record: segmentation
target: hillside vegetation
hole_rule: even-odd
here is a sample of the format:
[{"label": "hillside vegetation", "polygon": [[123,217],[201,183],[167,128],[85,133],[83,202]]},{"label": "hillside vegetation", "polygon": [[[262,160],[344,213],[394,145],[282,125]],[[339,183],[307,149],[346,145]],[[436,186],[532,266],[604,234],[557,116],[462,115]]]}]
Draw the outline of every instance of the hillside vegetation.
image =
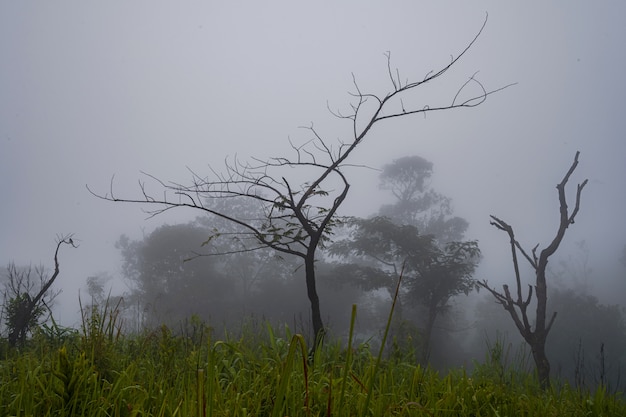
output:
[{"label": "hillside vegetation", "polygon": [[270,326],[246,325],[240,336],[213,338],[210,329],[197,319],[190,320],[174,333],[166,326],[134,336],[120,334],[114,309],[104,308],[85,317],[81,332],[58,328],[43,328],[20,352],[3,346],[0,366],[0,416],[356,416],[626,416],[626,403],[620,394],[609,394],[603,386],[593,392],[576,390],[566,385],[541,390],[535,376],[521,372],[516,364],[506,365],[501,346],[493,345],[491,355],[470,374],[461,368],[444,375],[417,365],[411,352],[374,353],[367,343],[353,344],[351,333],[347,347],[329,342],[312,356],[303,336],[291,333],[286,327],[279,334]]}]

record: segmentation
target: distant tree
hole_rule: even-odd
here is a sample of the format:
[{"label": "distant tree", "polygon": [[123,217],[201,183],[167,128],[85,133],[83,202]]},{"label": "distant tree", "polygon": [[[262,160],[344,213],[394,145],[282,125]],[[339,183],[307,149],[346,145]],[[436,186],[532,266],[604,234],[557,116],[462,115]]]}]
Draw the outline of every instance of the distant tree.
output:
[{"label": "distant tree", "polygon": [[7,281],[5,285],[5,318],[8,331],[8,342],[11,347],[22,345],[25,341],[28,333],[39,324],[39,320],[48,308],[48,304],[54,299],[55,295],[49,291],[60,273],[58,257],[59,249],[63,243],[77,248],[72,239],[72,234],[58,239],[54,256],[54,271],[52,276],[47,276],[43,268],[35,268],[36,279],[31,276],[33,268],[19,269],[13,263],[7,267]]},{"label": "distant tree", "polygon": [[131,308],[135,305],[128,305],[127,299],[132,298],[132,294],[112,294],[112,289],[106,287],[107,282],[112,279],[111,275],[105,271],[97,274],[91,275],[86,278],[86,287],[89,298],[85,299],[79,293],[79,302],[81,311],[82,325],[84,326],[89,323],[97,327],[101,325],[103,319],[107,320],[115,316],[116,325],[120,330],[124,329],[130,332],[139,330],[139,323],[137,322],[136,312]]},{"label": "distant tree", "polygon": [[187,224],[165,225],[156,229],[142,240],[133,241],[124,236],[119,239],[117,245],[123,256],[123,273],[132,288],[130,298],[138,301],[143,314],[143,325],[148,327],[162,324],[175,325],[195,314],[206,320],[215,319],[219,325],[223,324],[224,318],[236,313],[242,308],[241,292],[237,290],[236,281],[225,275],[220,269],[218,260],[213,257],[202,257],[188,261],[206,238],[208,230],[193,223]]},{"label": "distant tree", "polygon": [[352,222],[350,237],[332,246],[331,253],[342,256],[344,262],[349,261],[349,265],[340,266],[343,276],[350,279],[363,288],[386,288],[392,296],[401,266],[405,262],[405,280],[407,291],[396,303],[396,323],[402,327],[403,322],[404,302],[423,308],[426,319],[422,325],[422,352],[421,359],[425,362],[429,354],[434,325],[437,318],[449,310],[449,299],[461,293],[467,293],[477,287],[472,275],[480,258],[480,252],[476,242],[462,242],[468,224],[466,220],[453,215],[451,199],[431,189],[429,182],[433,172],[433,163],[419,156],[406,156],[384,166],[380,176],[380,187],[391,191],[396,201],[381,206],[378,217],[370,219],[356,219]]},{"label": "distant tree", "polygon": [[[567,228],[574,223],[575,217],[579,210],[581,193],[588,181],[585,180],[577,186],[577,190],[574,209],[569,213],[565,192],[565,188],[570,177],[578,164],[579,151],[577,152],[573,162],[563,179],[557,186],[560,209],[560,220],[558,229],[555,236],[549,245],[537,256],[538,244],[533,248],[530,255],[522,247],[515,237],[513,229],[509,224],[492,215],[491,224],[498,229],[506,232],[509,236],[516,283],[516,297],[512,296],[508,285],[503,285],[503,292],[499,292],[489,285],[486,279],[479,284],[488,290],[510,315],[522,337],[530,346],[541,386],[546,389],[550,384],[550,365],[546,352],[546,340],[556,317],[556,311],[552,314],[551,318],[547,319],[547,289],[546,270],[549,258],[556,252],[564,237]],[[535,286],[529,285],[528,294],[524,295],[522,288],[522,280],[518,260],[518,252],[524,257],[535,272]],[[533,298],[533,287],[536,301],[536,312],[534,322],[534,329],[528,314],[528,308]]]},{"label": "distant tree", "polygon": [[[259,257],[265,251],[241,252],[230,252],[240,247],[235,236],[226,233],[210,240],[209,255],[205,256],[198,252],[210,229],[204,218],[187,224],[167,225],[158,228],[141,239],[133,241],[125,237],[120,238],[117,245],[123,255],[123,273],[132,291],[124,298],[136,304],[143,317],[140,321],[147,328],[163,323],[176,327],[194,315],[206,322],[216,331],[221,332],[226,326],[231,333],[240,323],[261,318],[277,326],[294,325],[301,329],[310,329],[301,319],[308,318],[306,307],[306,296],[303,288],[303,272],[296,262],[292,262],[288,259],[278,259],[266,250],[267,259]],[[343,331],[341,319],[350,313],[345,308],[357,301],[360,294],[354,287],[343,286],[328,279],[327,266],[318,264],[319,286],[320,295],[330,302],[324,318],[333,320],[333,330]],[[100,280],[93,279],[89,281],[96,300],[101,299],[102,287]],[[223,253],[216,257],[213,253]]]},{"label": "distant tree", "polygon": [[[202,247],[195,250],[192,259],[209,256],[213,258],[222,272],[241,285],[244,307],[253,306],[252,299],[262,280],[270,275],[282,280],[286,275],[291,275],[298,266],[292,262],[293,258],[285,259],[279,256],[277,252],[268,247],[264,248],[250,247],[250,240],[240,238],[246,235],[247,230],[238,224],[216,216],[196,217],[195,223],[207,229],[209,237],[202,243]],[[215,210],[221,212],[228,213],[234,217],[241,218],[260,227],[264,217],[263,207],[248,200],[237,198],[217,199],[207,200],[205,204]]]},{"label": "distant tree", "polygon": [[431,235],[421,235],[414,225],[398,225],[383,216],[370,219],[359,219],[354,221],[356,225],[349,239],[338,242],[331,247],[331,253],[340,256],[368,257],[376,262],[377,267],[354,265],[350,265],[341,269],[345,275],[345,279],[355,282],[366,288],[385,288],[390,291],[401,270],[408,290],[406,294],[408,300],[414,301],[426,308],[426,318],[422,334],[423,340],[421,358],[425,363],[429,353],[432,333],[437,317],[449,309],[449,300],[456,295],[463,293],[467,294],[477,287],[473,274],[480,258],[480,251],[476,241],[458,242],[450,242],[442,246],[438,245]]},{"label": "distant tree", "polygon": [[87,285],[87,290],[93,304],[99,304],[103,302],[105,298],[105,283],[111,278],[106,274],[100,274],[98,275],[93,275],[88,277],[86,281]]},{"label": "distant tree", "polygon": [[395,160],[390,164],[384,166],[380,178],[380,187],[391,191],[396,199],[392,204],[384,205],[379,209],[379,215],[389,217],[397,225],[414,225],[422,235],[431,235],[440,243],[444,243],[462,240],[469,224],[465,219],[453,215],[451,199],[437,192],[430,187],[429,181],[433,171],[433,163],[419,156],[407,156]]},{"label": "distant tree", "polygon": [[[328,242],[334,226],[338,223],[337,212],[347,196],[350,184],[344,170],[354,151],[366,138],[374,125],[388,120],[435,111],[478,106],[486,100],[487,96],[502,89],[488,91],[472,76],[458,90],[452,99],[444,104],[420,105],[408,97],[425,84],[433,82],[446,74],[475,43],[486,23],[486,19],[481,29],[459,55],[437,71],[429,72],[424,79],[415,82],[403,81],[398,70],[392,70],[390,54],[387,54],[387,66],[391,88],[385,95],[363,92],[354,79],[354,101],[346,114],[338,110],[334,115],[350,123],[350,136],[333,144],[311,125],[307,128],[312,138],[301,145],[291,144],[293,157],[277,157],[266,159],[254,159],[248,163],[237,160],[227,162],[223,175],[213,169],[208,177],[193,173],[191,185],[164,182],[152,176],[147,176],[155,181],[162,191],[150,193],[145,184],[141,183],[141,196],[134,198],[118,198],[111,189],[108,194],[93,194],[108,201],[136,203],[158,207],[151,214],[157,215],[173,208],[187,207],[231,221],[246,230],[240,237],[249,241],[248,249],[270,248],[280,253],[298,257],[304,264],[307,293],[311,308],[311,316],[316,348],[323,337],[324,327],[316,285],[315,261],[318,250]],[[206,205],[205,200],[215,198],[222,199],[241,198],[262,206],[264,215],[261,223],[220,211]],[[468,98],[460,98],[469,84],[478,86],[478,92]]]}]

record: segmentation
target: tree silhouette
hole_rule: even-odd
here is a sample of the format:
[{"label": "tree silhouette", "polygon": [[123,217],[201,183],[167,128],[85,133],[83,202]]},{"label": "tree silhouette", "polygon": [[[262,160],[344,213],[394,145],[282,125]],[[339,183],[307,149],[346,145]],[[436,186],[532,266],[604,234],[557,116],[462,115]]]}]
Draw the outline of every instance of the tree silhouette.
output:
[{"label": "tree silhouette", "polygon": [[365,289],[387,288],[393,298],[392,286],[397,282],[401,267],[407,288],[406,297],[408,301],[414,302],[425,308],[425,322],[421,332],[422,342],[420,359],[425,363],[430,353],[431,338],[436,319],[448,310],[450,299],[462,293],[467,294],[478,286],[473,274],[480,258],[480,251],[476,241],[458,242],[449,242],[444,245],[437,244],[433,236],[420,234],[414,225],[398,225],[383,216],[370,219],[355,219],[356,228],[352,231],[350,238],[338,242],[331,247],[331,253],[338,256],[360,259],[366,257],[374,261],[374,266],[354,264],[339,267],[343,274],[344,278]]},{"label": "tree silhouette", "polygon": [[[241,239],[250,242],[246,250],[254,250],[268,247],[283,254],[299,257],[304,263],[306,285],[316,346],[323,338],[324,328],[316,286],[315,262],[317,253],[329,240],[333,229],[338,223],[337,211],[347,197],[350,185],[345,169],[352,154],[379,122],[436,111],[475,107],[484,102],[488,96],[509,86],[489,91],[473,76],[461,85],[450,101],[418,107],[409,106],[407,98],[421,87],[442,77],[466,54],[479,37],[486,24],[486,18],[482,27],[460,54],[438,70],[429,72],[421,81],[403,81],[398,70],[392,70],[390,53],[386,54],[391,89],[384,95],[364,92],[353,77],[353,100],[347,112],[330,110],[333,115],[352,124],[350,137],[331,142],[311,125],[305,128],[311,135],[310,140],[298,145],[290,141],[292,157],[254,158],[246,163],[237,159],[225,161],[225,171],[221,173],[213,169],[208,177],[192,172],[192,181],[190,185],[167,182],[146,174],[161,190],[157,193],[148,192],[146,183],[140,182],[141,196],[134,198],[121,198],[114,194],[112,179],[109,194],[91,193],[108,201],[141,204],[159,207],[149,212],[154,216],[174,208],[192,208],[232,222],[242,227]],[[228,212],[219,211],[205,204],[207,199],[241,199],[263,206],[263,219],[240,218]],[[471,84],[477,87],[477,93],[471,95],[465,92]]]},{"label": "tree silhouette", "polygon": [[241,292],[237,287],[237,282],[224,274],[219,264],[219,259],[212,257],[204,257],[193,262],[185,262],[206,237],[207,229],[191,222],[187,224],[165,225],[159,227],[139,241],[132,241],[123,235],[116,244],[123,256],[123,274],[129,282],[131,290],[130,297],[138,302],[143,312],[142,322],[146,326],[154,326],[164,323],[172,326],[195,314],[204,319],[221,318],[211,326],[218,327],[223,318],[228,317],[241,308]]},{"label": "tree silhouette", "polygon": [[6,316],[7,326],[9,331],[8,340],[10,346],[14,347],[24,343],[28,332],[37,325],[39,319],[43,313],[46,306],[44,301],[47,294],[60,273],[60,267],[58,259],[59,250],[62,244],[66,244],[76,248],[78,246],[74,244],[71,234],[58,239],[54,256],[54,262],[55,268],[52,276],[46,277],[42,268],[36,271],[39,277],[40,285],[40,289],[36,293],[32,294],[33,284],[30,278],[30,268],[24,273],[20,273],[14,265],[10,265],[8,269],[8,281],[6,290],[7,296]]},{"label": "tree silhouette", "polygon": [[380,187],[391,191],[396,199],[394,203],[381,206],[378,214],[389,218],[397,225],[414,225],[422,235],[432,235],[438,244],[444,245],[449,242],[462,240],[469,225],[465,219],[453,215],[452,202],[450,198],[439,193],[430,187],[429,181],[433,171],[433,163],[417,155],[401,157],[384,166],[380,178]]},{"label": "tree silhouette", "polygon": [[[516,283],[516,297],[512,296],[508,285],[503,285],[503,293],[492,288],[485,279],[480,285],[489,291],[510,315],[522,337],[530,346],[540,382],[543,389],[550,386],[550,366],[545,347],[548,334],[556,317],[556,312],[547,320],[547,293],[546,270],[548,260],[557,250],[569,226],[574,223],[575,217],[579,210],[581,193],[588,180],[578,183],[574,209],[569,213],[565,192],[566,184],[577,166],[580,152],[577,152],[573,162],[563,179],[557,186],[560,209],[560,220],[558,229],[555,236],[549,245],[537,257],[536,253],[539,245],[534,246],[530,256],[515,238],[513,228],[508,224],[495,216],[489,216],[493,219],[490,224],[507,233],[509,237]],[[524,295],[518,259],[518,252],[526,259],[535,272],[535,287],[529,285],[528,294]],[[533,298],[533,287],[536,301],[536,311],[534,325],[528,317],[528,308]]]}]

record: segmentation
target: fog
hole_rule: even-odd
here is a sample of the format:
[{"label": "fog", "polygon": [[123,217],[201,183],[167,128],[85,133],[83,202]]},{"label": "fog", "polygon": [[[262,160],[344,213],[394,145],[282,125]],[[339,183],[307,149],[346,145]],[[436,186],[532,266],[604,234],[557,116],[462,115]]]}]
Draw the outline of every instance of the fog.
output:
[{"label": "fog", "polygon": [[[162,224],[191,221],[198,213],[176,210],[149,220],[139,206],[109,203],[93,197],[84,186],[107,193],[113,176],[117,196],[137,197],[140,192],[137,182],[144,171],[165,180],[187,183],[190,170],[207,173],[210,165],[220,170],[226,157],[288,156],[288,140],[305,141],[311,122],[330,141],[340,138],[351,128],[332,116],[326,108],[348,108],[353,74],[362,89],[383,94],[391,88],[384,53],[391,50],[392,64],[405,79],[418,80],[459,54],[480,28],[488,11],[488,24],[476,44],[449,74],[424,90],[425,102],[450,101],[459,87],[474,73],[489,90],[516,83],[475,108],[408,117],[379,124],[353,156],[352,162],[378,169],[400,156],[419,155],[434,163],[433,188],[453,199],[456,214],[470,222],[467,238],[478,239],[484,256],[476,276],[495,284],[513,279],[507,236],[488,224],[491,213],[512,224],[525,248],[546,247],[559,225],[556,187],[580,150],[580,163],[567,191],[573,199],[576,184],[588,178],[579,213],[554,260],[577,258],[577,242],[585,241],[593,274],[587,287],[605,303],[624,303],[626,275],[619,262],[626,239],[626,152],[624,107],[626,62],[624,50],[626,5],[621,2],[440,2],[327,2],[305,5],[284,1],[268,3],[195,2],[182,5],[129,2],[3,2],[0,6],[0,190],[0,262],[52,267],[56,236],[73,233],[79,249],[61,248],[61,273],[55,287],[63,290],[54,309],[58,321],[69,326],[78,322],[78,294],[88,276],[109,272],[115,291],[125,291],[121,276],[121,255],[114,245],[122,233],[139,240]],[[378,170],[352,169],[347,172],[353,185],[341,214],[363,216],[372,215],[389,196],[378,189]]]}]

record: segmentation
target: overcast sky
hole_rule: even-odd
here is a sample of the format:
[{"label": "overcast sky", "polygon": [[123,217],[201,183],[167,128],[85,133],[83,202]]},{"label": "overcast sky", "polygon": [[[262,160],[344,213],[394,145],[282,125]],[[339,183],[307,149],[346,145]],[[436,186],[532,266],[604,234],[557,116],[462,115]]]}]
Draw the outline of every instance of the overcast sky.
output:
[{"label": "overcast sky", "polygon": [[[580,163],[568,192],[573,199],[575,184],[589,177],[576,223],[568,232],[561,256],[574,254],[573,242],[586,239],[597,272],[614,268],[626,241],[626,105],[625,3],[621,1],[503,2],[499,1],[311,2],[279,1],[257,2],[121,2],[4,2],[0,5],[0,262],[51,266],[56,236],[73,232],[81,247],[61,250],[62,320],[70,320],[77,307],[78,289],[89,275],[106,271],[119,276],[120,258],[113,245],[122,232],[136,239],[164,222],[186,221],[196,215],[191,211],[148,220],[138,206],[114,204],[93,198],[84,185],[106,193],[113,174],[118,195],[136,197],[141,170],[163,179],[185,182],[189,177],[187,167],[202,173],[210,164],[218,168],[226,156],[288,156],[288,138],[298,141],[309,138],[297,127],[313,123],[329,141],[346,134],[325,107],[348,108],[353,72],[361,88],[383,95],[390,88],[384,54],[388,50],[402,77],[417,81],[458,54],[479,30],[488,11],[490,17],[481,38],[457,66],[424,94],[425,102],[448,104],[458,87],[474,72],[488,89],[519,83],[493,96],[477,108],[412,117],[380,124],[361,146],[352,161],[377,168],[401,156],[418,154],[435,163],[434,187],[453,199],[457,214],[471,222],[468,238],[479,239],[484,255],[479,277],[497,281],[511,277],[506,236],[488,224],[491,213],[513,224],[523,245],[544,247],[555,233],[558,217],[556,186],[571,164],[576,151],[581,151]],[[377,193],[376,171],[351,172],[354,186],[342,213],[365,216],[377,210],[385,195]],[[607,276],[591,286],[598,291],[626,282],[623,271],[620,277]]]}]

